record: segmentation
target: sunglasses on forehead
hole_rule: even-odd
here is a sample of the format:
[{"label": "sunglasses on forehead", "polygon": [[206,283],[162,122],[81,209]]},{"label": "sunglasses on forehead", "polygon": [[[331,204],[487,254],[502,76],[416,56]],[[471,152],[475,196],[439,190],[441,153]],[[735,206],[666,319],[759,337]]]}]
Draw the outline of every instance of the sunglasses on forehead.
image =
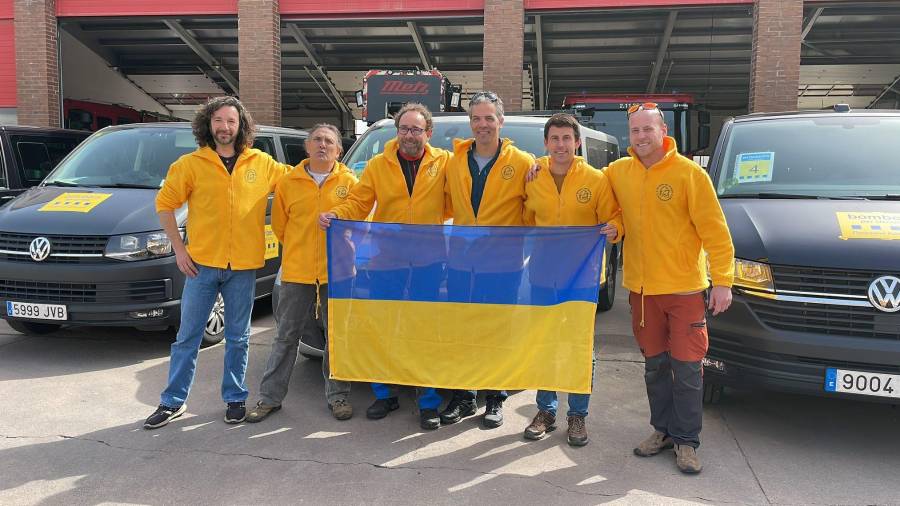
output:
[{"label": "sunglasses on forehead", "polygon": [[646,102],[642,103],[637,103],[630,106],[627,110],[627,117],[629,117],[633,114],[640,110],[656,110],[663,118],[663,113],[659,108],[657,103],[653,102]]},{"label": "sunglasses on forehead", "polygon": [[481,92],[476,93],[472,96],[470,100],[474,100],[477,98],[483,97],[495,103],[499,98],[497,94],[493,92],[489,91]]}]

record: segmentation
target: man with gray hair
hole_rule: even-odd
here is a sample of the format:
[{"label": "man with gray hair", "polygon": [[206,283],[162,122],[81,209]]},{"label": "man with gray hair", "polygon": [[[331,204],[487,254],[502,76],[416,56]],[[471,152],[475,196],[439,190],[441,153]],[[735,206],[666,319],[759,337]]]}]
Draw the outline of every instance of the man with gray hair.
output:
[{"label": "man with gray hair", "polygon": [[[500,132],[504,119],[503,101],[493,92],[483,91],[474,94],[470,100],[468,111],[473,138],[455,141],[453,157],[447,167],[447,188],[451,198],[455,225],[470,226],[523,226],[526,175],[534,162],[531,155],[514,147],[511,139],[500,139]],[[448,267],[448,290],[452,302],[497,303],[516,303],[517,290],[507,289],[520,284],[524,262],[521,243],[509,240],[499,252],[495,246],[490,254],[494,260],[490,266],[481,265],[476,269],[466,261],[471,252],[478,250],[479,244],[451,240]],[[458,422],[462,417],[474,415],[477,409],[475,390],[455,390],[449,404],[441,414],[441,422],[446,424]],[[503,423],[502,404],[508,395],[505,391],[486,391],[486,408],[482,423],[487,428],[499,427]]]},{"label": "man with gray hair", "polygon": [[[346,201],[321,214],[318,222],[323,229],[329,227],[331,218],[363,220],[375,209],[372,222],[381,222],[429,225],[441,225],[451,214],[445,194],[445,167],[450,156],[449,152],[432,146],[428,142],[431,137],[433,124],[431,112],[423,104],[412,102],[404,105],[394,117],[398,137],[385,143],[384,150],[369,161],[361,176],[360,183],[352,188]],[[406,295],[403,291],[409,286],[409,297],[414,300],[422,298],[435,299],[439,286],[429,280],[439,279],[443,270],[443,259],[420,253],[413,266],[399,266],[387,247],[371,261],[372,290],[380,298],[402,300]],[[396,387],[380,383],[371,383],[376,399],[366,412],[369,419],[381,419],[400,407]],[[419,388],[418,404],[421,428],[428,430],[437,429],[440,425],[438,410],[442,400],[434,388]],[[425,253],[444,249],[438,247],[420,249]]]}]

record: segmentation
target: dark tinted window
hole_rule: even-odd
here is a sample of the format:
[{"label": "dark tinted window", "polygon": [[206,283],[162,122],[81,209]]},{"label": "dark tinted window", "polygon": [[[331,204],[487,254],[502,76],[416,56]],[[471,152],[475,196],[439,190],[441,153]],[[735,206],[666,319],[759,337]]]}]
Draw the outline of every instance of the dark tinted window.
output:
[{"label": "dark tinted window", "polygon": [[618,147],[611,143],[601,140],[593,138],[583,138],[584,149],[588,163],[597,169],[601,169],[605,167],[611,162],[618,158]]},{"label": "dark tinted window", "polygon": [[113,123],[112,119],[107,117],[101,116],[97,116],[97,126],[98,130],[104,128],[113,124]]},{"label": "dark tinted window", "polygon": [[256,137],[254,141],[253,148],[258,149],[269,154],[272,158],[277,158],[273,139],[270,137]]},{"label": "dark tinted window", "polygon": [[29,187],[40,183],[61,160],[78,145],[81,139],[60,136],[44,135],[11,135],[10,139],[14,153],[17,158],[20,176],[24,186]]},{"label": "dark tinted window", "polygon": [[803,117],[771,119],[734,124],[729,133],[715,182],[719,196],[754,195],[761,193],[781,193],[820,196],[858,196],[894,194],[900,193],[900,160],[894,147],[900,137],[900,117],[832,115],[823,117]]},{"label": "dark tinted window", "polygon": [[93,116],[90,112],[80,109],[70,109],[66,119],[66,128],[73,129],[91,131],[93,130]]},{"label": "dark tinted window", "polygon": [[304,139],[296,137],[284,137],[283,135],[280,139],[283,150],[286,158],[285,162],[291,165],[296,165],[306,158],[308,157],[304,145]]},{"label": "dark tinted window", "polygon": [[83,145],[48,177],[47,181],[58,181],[85,186],[96,185],[121,184],[146,185],[152,187],[159,187],[166,176],[170,166],[176,159],[197,149],[197,145],[190,128],[148,127],[144,128],[130,128],[107,131],[94,137]]}]

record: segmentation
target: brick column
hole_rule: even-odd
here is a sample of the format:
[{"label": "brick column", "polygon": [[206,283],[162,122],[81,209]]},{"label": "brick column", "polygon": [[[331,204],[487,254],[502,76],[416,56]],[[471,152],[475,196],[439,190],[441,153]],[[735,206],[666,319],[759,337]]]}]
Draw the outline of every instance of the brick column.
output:
[{"label": "brick column", "polygon": [[57,38],[57,25],[55,0],[14,0],[14,19],[17,97],[17,118],[20,125],[60,127],[60,84]]},{"label": "brick column", "polygon": [[522,85],[524,49],[524,7],[523,0],[485,0],[484,17],[484,38],[483,61],[484,89],[496,92],[502,98],[506,111],[522,111]]},{"label": "brick column", "polygon": [[238,0],[238,37],[240,98],[258,124],[277,126],[281,126],[281,42],[280,17],[277,0]]},{"label": "brick column", "polygon": [[803,18],[803,0],[754,0],[754,18],[752,42],[749,112],[771,112],[797,109],[800,67],[801,37]]}]

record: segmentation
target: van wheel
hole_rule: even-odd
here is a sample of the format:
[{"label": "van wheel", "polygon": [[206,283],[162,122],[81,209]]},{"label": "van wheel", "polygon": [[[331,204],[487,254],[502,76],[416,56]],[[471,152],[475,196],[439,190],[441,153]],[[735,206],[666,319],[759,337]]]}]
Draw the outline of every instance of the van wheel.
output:
[{"label": "van wheel", "polygon": [[714,405],[720,403],[725,388],[721,385],[704,381],[703,390],[703,400],[704,404],[709,404]]},{"label": "van wheel", "polygon": [[224,315],[225,307],[224,300],[221,294],[218,294],[212,310],[208,318],[204,331],[202,342],[203,346],[208,346],[216,344],[222,341],[224,337],[224,330],[225,326]]},{"label": "van wheel", "polygon": [[604,312],[609,311],[614,305],[617,281],[618,261],[618,250],[617,246],[613,246],[610,250],[609,256],[606,263],[606,278],[604,287],[600,290],[598,300],[598,312]]},{"label": "van wheel", "polygon": [[7,320],[8,325],[17,332],[28,335],[41,335],[54,332],[60,329],[61,325],[12,320]]}]

